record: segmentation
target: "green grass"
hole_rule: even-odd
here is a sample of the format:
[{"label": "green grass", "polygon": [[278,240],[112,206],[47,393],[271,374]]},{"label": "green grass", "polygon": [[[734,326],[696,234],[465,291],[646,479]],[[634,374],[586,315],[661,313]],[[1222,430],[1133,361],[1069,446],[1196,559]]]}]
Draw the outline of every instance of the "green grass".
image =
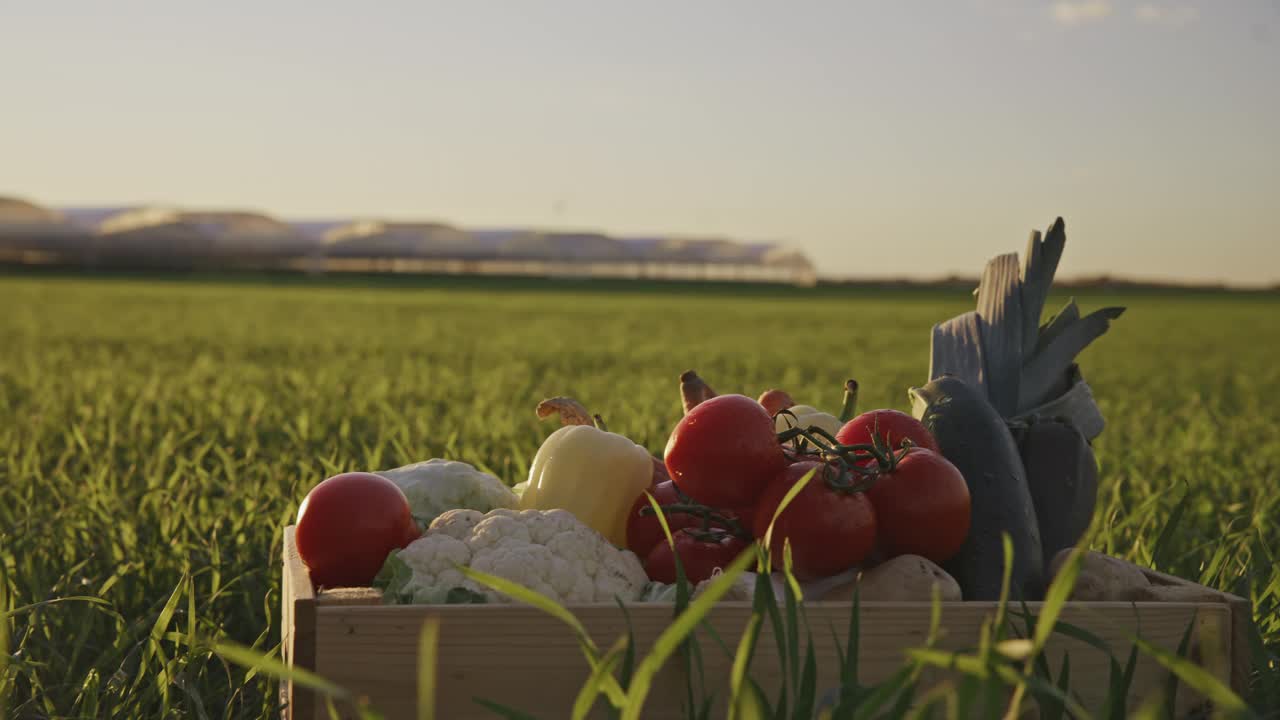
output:
[{"label": "green grass", "polygon": [[[521,282],[514,290],[495,282],[285,282],[0,276],[0,611],[18,610],[0,623],[10,653],[0,666],[0,713],[20,717],[267,717],[274,711],[274,685],[217,657],[205,643],[216,637],[269,652],[279,644],[280,534],[310,486],[339,470],[383,468],[434,456],[465,460],[517,483],[552,424],[537,421],[532,408],[544,397],[569,393],[606,418],[610,427],[659,452],[680,411],[677,375],[693,367],[718,391],[756,394],[769,387],[786,387],[798,400],[838,409],[844,379],[859,379],[862,407],[908,407],[906,389],[925,380],[931,324],[973,307],[965,293],[707,289]],[[1118,302],[1131,308],[1080,360],[1110,424],[1097,444],[1102,473],[1100,550],[1216,587],[1252,595],[1263,641],[1270,653],[1280,649],[1277,507],[1280,503],[1280,301],[1272,297],[1135,293],[1120,297],[1081,296],[1082,310]],[[1156,546],[1185,489],[1190,493],[1174,529]]]}]

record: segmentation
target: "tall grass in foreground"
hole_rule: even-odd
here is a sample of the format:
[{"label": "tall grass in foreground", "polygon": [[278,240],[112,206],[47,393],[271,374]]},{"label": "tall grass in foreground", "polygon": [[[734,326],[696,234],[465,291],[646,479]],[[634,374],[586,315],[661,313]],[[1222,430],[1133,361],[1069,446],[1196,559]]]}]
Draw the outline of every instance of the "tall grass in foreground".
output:
[{"label": "tall grass in foreground", "polygon": [[[719,391],[755,394],[768,387],[785,387],[799,400],[837,410],[844,379],[858,377],[864,407],[907,407],[905,389],[926,376],[930,325],[971,308],[972,298],[919,293],[660,294],[652,291],[504,290],[488,285],[365,287],[299,282],[287,287],[242,283],[2,277],[0,281],[0,609],[8,652],[0,655],[0,700],[12,718],[269,718],[277,712],[276,686],[266,668],[254,672],[214,651],[225,643],[279,658],[281,532],[312,485],[336,471],[378,469],[433,457],[462,459],[516,483],[548,430],[532,413],[538,399],[568,393],[610,418],[610,426],[657,452],[680,415],[676,377],[692,366]],[[1097,446],[1102,483],[1093,548],[1252,599],[1255,609],[1258,678],[1274,678],[1280,638],[1280,528],[1280,363],[1280,301],[1264,298],[1145,296],[1078,298],[1083,309],[1119,303],[1131,309],[1080,361],[1109,423]],[[1259,709],[1280,707],[1280,685],[1259,681],[1248,699]],[[724,652],[714,641],[699,652]]]}]

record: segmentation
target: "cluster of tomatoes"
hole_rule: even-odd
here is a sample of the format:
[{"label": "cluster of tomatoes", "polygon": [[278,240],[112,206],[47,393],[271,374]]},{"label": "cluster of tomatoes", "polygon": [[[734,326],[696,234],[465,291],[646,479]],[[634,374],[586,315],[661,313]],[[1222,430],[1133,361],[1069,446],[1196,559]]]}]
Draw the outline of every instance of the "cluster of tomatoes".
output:
[{"label": "cluster of tomatoes", "polygon": [[[643,560],[651,580],[675,583],[675,559],[677,555],[688,581],[697,583],[725,566],[774,525],[769,543],[773,567],[782,567],[784,546],[789,544],[793,573],[802,581],[819,579],[903,554],[919,555],[941,564],[959,552],[970,526],[970,494],[960,471],[942,455],[929,430],[912,416],[893,410],[870,410],[847,421],[834,436],[809,427],[776,433],[774,415],[786,408],[771,409],[744,395],[722,395],[700,402],[681,419],[669,439],[663,459],[669,479],[658,481],[648,490],[660,506],[675,543],[669,543],[646,495],[634,504],[627,527],[627,546]],[[800,480],[806,483],[778,514],[779,506]]]}]

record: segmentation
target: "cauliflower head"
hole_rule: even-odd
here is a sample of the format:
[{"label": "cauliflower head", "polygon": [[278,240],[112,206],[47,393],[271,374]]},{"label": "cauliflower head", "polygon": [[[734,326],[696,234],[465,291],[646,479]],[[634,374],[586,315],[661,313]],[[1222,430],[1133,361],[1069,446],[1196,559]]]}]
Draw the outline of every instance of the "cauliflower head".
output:
[{"label": "cauliflower head", "polygon": [[398,486],[407,498],[414,518],[424,527],[429,526],[436,517],[449,510],[467,509],[485,512],[497,508],[515,508],[520,498],[498,478],[463,462],[435,458],[429,460],[375,473],[390,480]]},{"label": "cauliflower head", "polygon": [[437,604],[453,602],[511,602],[511,598],[469,580],[455,567],[459,565],[513,581],[563,604],[610,602],[617,598],[627,601],[638,599],[649,580],[637,555],[613,546],[604,537],[564,509],[518,511],[501,507],[485,513],[467,509],[448,510],[435,519],[422,537],[392,554],[387,563],[397,563],[401,577],[395,584],[396,595],[401,601]]}]

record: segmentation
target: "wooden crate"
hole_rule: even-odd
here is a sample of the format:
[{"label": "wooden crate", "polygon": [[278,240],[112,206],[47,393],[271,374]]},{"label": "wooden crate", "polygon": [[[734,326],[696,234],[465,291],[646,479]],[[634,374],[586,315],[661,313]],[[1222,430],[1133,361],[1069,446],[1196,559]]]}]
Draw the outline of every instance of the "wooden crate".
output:
[{"label": "wooden crate", "polygon": [[[383,606],[373,589],[340,589],[316,594],[294,544],[294,527],[284,530],[282,629],[286,663],[315,671],[325,678],[364,697],[390,720],[416,717],[416,663],[420,628],[427,617],[440,618],[437,717],[455,719],[496,717],[473,701],[478,696],[545,718],[567,718],[576,693],[587,674],[587,665],[569,629],[534,608],[517,605]],[[1062,611],[1062,620],[1089,630],[1104,640],[1122,662],[1128,655],[1131,634],[1174,652],[1190,622],[1196,622],[1191,658],[1241,693],[1248,679],[1248,602],[1234,596],[1215,592],[1216,602],[1122,602],[1072,603]],[[923,645],[930,622],[930,603],[862,603],[859,675],[863,682],[882,681],[903,665],[904,649]],[[1104,654],[1082,642],[1055,633],[1047,653],[1056,672],[1064,653],[1070,653],[1072,686],[1088,709],[1096,708],[1108,689],[1109,661]],[[850,603],[806,603],[818,660],[818,688],[834,687],[838,668],[832,628],[843,643],[851,608]],[[958,650],[974,647],[984,621],[995,612],[994,602],[948,602],[942,606],[943,649]],[[645,706],[645,718],[681,718],[685,683],[679,662],[670,661],[656,680]],[[627,630],[622,611],[612,604],[571,608],[601,647],[606,647]],[[673,617],[670,604],[637,604],[628,608],[639,651],[644,653]],[[723,603],[707,619],[729,646],[734,648],[751,612],[748,603]],[[298,720],[328,717],[324,702],[305,689],[283,685],[284,718]],[[1149,656],[1140,655],[1129,700],[1131,709],[1163,685],[1170,675]],[[751,673],[770,691],[777,686],[778,662],[767,627],[761,635]],[[705,642],[704,665],[708,682],[727,688],[730,659]],[[1178,689],[1179,718],[1202,709],[1205,702],[1184,686]],[[1200,587],[1181,579],[1144,570],[1152,584]],[[937,682],[941,674],[927,675],[926,682]]]}]

